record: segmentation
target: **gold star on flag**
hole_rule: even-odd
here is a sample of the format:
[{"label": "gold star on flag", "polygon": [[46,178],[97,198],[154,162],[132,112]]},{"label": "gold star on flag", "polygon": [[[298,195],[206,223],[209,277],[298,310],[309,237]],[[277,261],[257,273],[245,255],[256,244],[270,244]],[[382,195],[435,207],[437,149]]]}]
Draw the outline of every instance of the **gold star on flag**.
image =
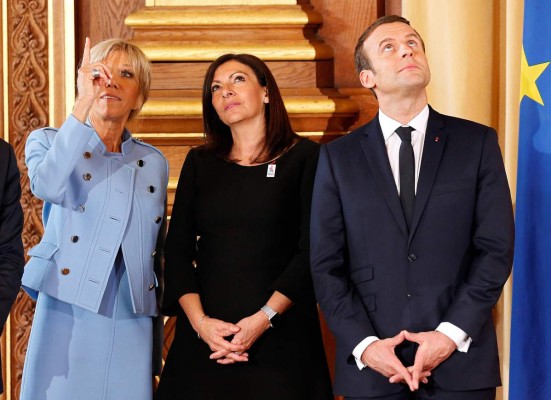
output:
[{"label": "gold star on flag", "polygon": [[530,98],[540,104],[544,105],[541,95],[537,86],[536,81],[548,66],[550,62],[547,62],[535,65],[530,66],[528,63],[525,52],[523,47],[522,51],[521,66],[521,80],[520,101],[522,101],[523,97],[526,96]]}]

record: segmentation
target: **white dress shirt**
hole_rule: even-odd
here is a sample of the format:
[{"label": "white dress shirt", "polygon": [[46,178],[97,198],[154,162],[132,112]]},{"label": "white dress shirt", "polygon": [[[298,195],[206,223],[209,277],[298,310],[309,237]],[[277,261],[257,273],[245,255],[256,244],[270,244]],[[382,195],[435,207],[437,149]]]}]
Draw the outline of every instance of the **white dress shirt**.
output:
[{"label": "white dress shirt", "polygon": [[[400,187],[399,160],[399,151],[401,143],[401,139],[394,131],[399,127],[404,126],[399,122],[394,120],[386,115],[379,109],[378,116],[384,139],[391,168],[399,195]],[[417,190],[417,186],[421,164],[425,137],[428,121],[429,109],[427,104],[419,114],[412,119],[407,125],[413,128],[412,134],[412,145],[414,153],[415,163],[415,191]],[[467,352],[472,340],[465,332],[458,327],[448,322],[441,322],[435,330],[447,335],[456,345],[459,352]],[[352,353],[360,370],[366,367],[360,359],[367,346],[380,339],[375,336],[369,336],[360,342],[354,349]]]}]

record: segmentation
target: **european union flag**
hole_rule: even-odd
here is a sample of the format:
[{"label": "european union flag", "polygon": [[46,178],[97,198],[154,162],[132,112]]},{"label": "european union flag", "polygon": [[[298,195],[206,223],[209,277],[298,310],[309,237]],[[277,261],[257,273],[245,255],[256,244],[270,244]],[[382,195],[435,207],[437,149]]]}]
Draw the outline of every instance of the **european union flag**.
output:
[{"label": "european union flag", "polygon": [[517,192],[516,203],[516,242],[513,281],[513,295],[510,374],[510,400],[551,400],[551,68],[548,64],[551,60],[551,25],[548,20],[551,13],[551,0],[524,0],[525,9],[521,74],[521,86]]}]

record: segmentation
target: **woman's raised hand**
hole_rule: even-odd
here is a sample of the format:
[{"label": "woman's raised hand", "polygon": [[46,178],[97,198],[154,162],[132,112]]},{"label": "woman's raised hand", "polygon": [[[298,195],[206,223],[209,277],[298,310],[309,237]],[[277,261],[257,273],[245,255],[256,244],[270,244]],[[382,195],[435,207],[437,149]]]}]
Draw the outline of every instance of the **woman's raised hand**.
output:
[{"label": "woman's raised hand", "polygon": [[94,102],[100,93],[102,87],[106,82],[108,85],[112,77],[111,71],[106,65],[101,62],[90,63],[90,38],[86,37],[81,66],[78,70],[77,81],[77,89],[78,93],[73,110],[73,115],[82,122],[85,122],[89,112]]}]

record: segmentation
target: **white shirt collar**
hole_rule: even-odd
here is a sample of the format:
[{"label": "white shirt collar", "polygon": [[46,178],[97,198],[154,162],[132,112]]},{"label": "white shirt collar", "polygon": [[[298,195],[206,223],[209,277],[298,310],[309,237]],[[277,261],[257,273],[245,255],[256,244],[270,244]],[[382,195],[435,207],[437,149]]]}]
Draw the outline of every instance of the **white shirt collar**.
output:
[{"label": "white shirt collar", "polygon": [[[386,142],[395,131],[398,127],[403,126],[400,122],[396,121],[385,114],[380,108],[379,110],[378,116],[385,142]],[[422,133],[424,135],[426,132],[428,122],[429,112],[429,108],[427,104],[421,111],[421,112],[415,116],[412,120],[407,123],[407,125],[413,127],[415,131]]]}]

